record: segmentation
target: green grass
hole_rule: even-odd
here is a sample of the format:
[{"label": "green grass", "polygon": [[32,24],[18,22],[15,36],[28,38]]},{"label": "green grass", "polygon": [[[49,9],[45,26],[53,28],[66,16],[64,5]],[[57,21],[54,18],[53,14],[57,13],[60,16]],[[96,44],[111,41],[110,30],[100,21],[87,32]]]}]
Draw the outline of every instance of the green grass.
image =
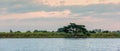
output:
[{"label": "green grass", "polygon": [[0,38],[66,38],[72,36],[71,34],[61,33],[52,32],[48,32],[44,33],[45,32],[40,32],[38,33],[0,33]]},{"label": "green grass", "polygon": [[[26,32],[18,33],[10,33],[4,32],[0,32],[0,38],[75,38],[75,35],[74,34],[70,34],[61,32],[43,32],[29,33],[24,33]],[[89,36],[82,34],[78,34],[77,37],[80,38],[120,38],[120,33],[116,33],[115,32],[111,33],[93,33],[89,35],[91,36]]]},{"label": "green grass", "polygon": [[90,38],[120,38],[120,33],[99,33],[95,34],[91,34],[89,37]]}]

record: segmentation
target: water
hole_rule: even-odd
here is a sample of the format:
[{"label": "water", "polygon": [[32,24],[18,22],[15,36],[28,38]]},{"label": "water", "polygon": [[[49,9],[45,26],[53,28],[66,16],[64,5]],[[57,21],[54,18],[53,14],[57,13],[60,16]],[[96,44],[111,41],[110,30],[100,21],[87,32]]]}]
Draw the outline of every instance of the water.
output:
[{"label": "water", "polygon": [[99,38],[94,39],[90,38],[92,39],[83,39],[79,38],[81,39],[77,39],[71,38],[72,39],[62,38],[44,38],[32,39],[28,39],[30,38],[26,39],[21,38],[19,39],[0,39],[0,51],[120,51],[120,39],[103,39],[105,38],[101,39],[97,39]]}]

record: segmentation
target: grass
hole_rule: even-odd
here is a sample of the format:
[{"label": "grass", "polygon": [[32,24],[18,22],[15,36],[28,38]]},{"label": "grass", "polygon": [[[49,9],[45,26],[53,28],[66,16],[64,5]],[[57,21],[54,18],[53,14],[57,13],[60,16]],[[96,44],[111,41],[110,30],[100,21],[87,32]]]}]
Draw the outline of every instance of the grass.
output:
[{"label": "grass", "polygon": [[[61,32],[43,32],[29,33],[24,32],[20,33],[11,33],[1,32],[0,34],[0,38],[75,38],[75,35],[74,34],[70,34]],[[78,33],[77,38],[120,38],[120,33],[91,33],[90,36],[88,36],[83,34],[79,34]]]},{"label": "grass", "polygon": [[40,32],[38,33],[0,33],[0,38],[63,38],[72,37],[72,35],[64,33],[49,32],[43,33],[44,32]]}]

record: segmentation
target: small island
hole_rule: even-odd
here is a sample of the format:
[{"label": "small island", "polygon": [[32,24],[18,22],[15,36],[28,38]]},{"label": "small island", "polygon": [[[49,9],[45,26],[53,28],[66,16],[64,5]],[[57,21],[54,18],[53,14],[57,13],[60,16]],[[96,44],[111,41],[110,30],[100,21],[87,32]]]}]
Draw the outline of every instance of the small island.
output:
[{"label": "small island", "polygon": [[30,30],[25,32],[17,31],[13,32],[11,29],[10,32],[0,32],[0,38],[120,38],[120,31],[116,31],[102,30],[101,29],[87,30],[88,29],[84,26],[86,25],[78,25],[74,23],[70,23],[69,25],[61,27],[60,29],[59,27],[57,31],[53,31],[39,30],[30,31]]}]

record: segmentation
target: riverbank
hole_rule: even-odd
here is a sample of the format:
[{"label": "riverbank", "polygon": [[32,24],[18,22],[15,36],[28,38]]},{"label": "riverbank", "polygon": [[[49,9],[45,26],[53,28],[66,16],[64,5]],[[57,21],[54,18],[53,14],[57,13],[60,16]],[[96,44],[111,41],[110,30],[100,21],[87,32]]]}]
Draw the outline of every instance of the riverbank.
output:
[{"label": "riverbank", "polygon": [[0,38],[120,38],[120,34],[90,34],[89,36],[85,35],[76,35],[76,36],[72,34],[61,34],[63,33],[59,34],[54,34],[56,33],[50,34],[46,34],[32,33],[26,33],[28,34],[22,33],[10,33],[12,34],[8,33],[3,34],[5,33],[1,34],[0,33]]},{"label": "riverbank", "polygon": [[0,38],[63,38],[67,35],[59,34],[60,35],[53,34],[49,34],[51,35],[47,34],[0,34]]}]

